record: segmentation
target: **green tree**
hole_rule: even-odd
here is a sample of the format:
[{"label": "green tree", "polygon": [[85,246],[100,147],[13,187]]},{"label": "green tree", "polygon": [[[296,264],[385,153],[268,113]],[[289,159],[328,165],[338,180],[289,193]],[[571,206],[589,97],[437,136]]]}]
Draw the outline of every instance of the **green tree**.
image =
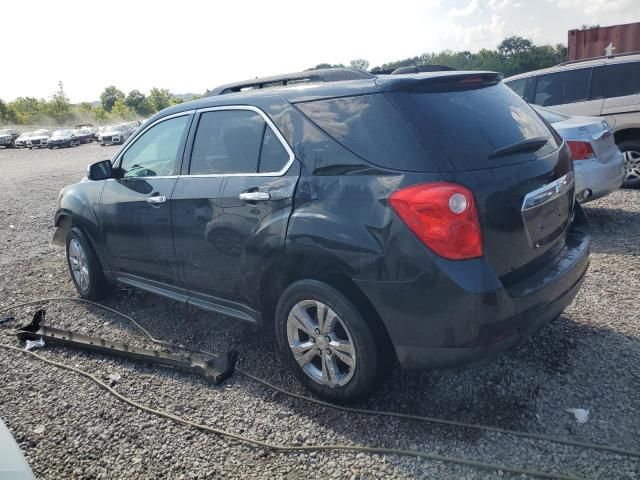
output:
[{"label": "green tree", "polygon": [[369,67],[369,61],[365,59],[359,58],[361,59],[355,59],[350,61],[350,67],[359,70],[363,71],[367,71]]},{"label": "green tree", "polygon": [[109,117],[109,115],[104,108],[100,105],[92,108],[92,113],[95,118],[100,122],[105,122]]},{"label": "green tree", "polygon": [[164,109],[170,106],[173,103],[171,103],[173,95],[171,93],[168,89],[159,89],[154,87],[150,91],[148,98],[149,105],[151,106],[153,113]]},{"label": "green tree", "polygon": [[149,103],[147,97],[143,93],[136,89],[129,92],[126,98],[125,102],[128,107],[132,109],[138,114],[142,116],[146,116],[152,113],[152,108]]},{"label": "green tree", "polygon": [[497,49],[500,55],[506,58],[508,58],[518,54],[529,52],[534,49],[534,45],[532,41],[518,36],[513,36],[504,39],[498,46]]},{"label": "green tree", "polygon": [[71,104],[69,99],[64,91],[63,83],[59,80],[57,91],[52,96],[51,100],[45,104],[46,113],[59,123],[63,123],[71,117]]},{"label": "green tree", "polygon": [[0,124],[12,124],[17,123],[17,116],[14,110],[0,98]]},{"label": "green tree", "polygon": [[17,122],[21,124],[31,124],[38,123],[38,119],[43,119],[46,108],[46,101],[43,99],[39,99],[32,97],[19,97],[8,104],[8,107],[15,112]]},{"label": "green tree", "polygon": [[123,99],[117,99],[113,106],[111,111],[111,115],[115,118],[119,119],[128,120],[135,119],[136,113],[133,109],[129,107]]},{"label": "green tree", "polygon": [[306,69],[306,71],[317,70],[321,69],[334,68],[344,68],[344,64],[338,64],[320,63],[313,67]]},{"label": "green tree", "polygon": [[100,96],[102,106],[106,112],[111,112],[112,109],[117,100],[125,100],[125,94],[121,91],[112,85],[105,88],[105,89]]}]

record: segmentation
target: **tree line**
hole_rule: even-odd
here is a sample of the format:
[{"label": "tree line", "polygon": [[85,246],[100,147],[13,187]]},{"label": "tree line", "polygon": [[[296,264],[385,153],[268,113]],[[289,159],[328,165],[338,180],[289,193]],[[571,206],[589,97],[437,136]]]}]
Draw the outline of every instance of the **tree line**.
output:
[{"label": "tree line", "polygon": [[[31,97],[20,97],[10,102],[5,102],[0,99],[0,124],[61,124],[69,124],[75,122],[106,123],[111,121],[128,120],[146,117],[169,106],[183,102],[184,98],[171,93],[168,89],[152,88],[147,96],[135,88],[126,94],[113,85],[106,87],[100,96],[100,101],[97,105],[86,102],[72,105],[64,90],[62,82],[59,81],[57,89],[49,100]],[[354,59],[347,66],[375,74],[405,66],[442,65],[461,70],[485,70],[496,71],[508,76],[552,66],[565,61],[567,56],[567,48],[562,44],[537,46],[530,39],[515,36],[506,38],[494,49],[483,49],[476,53],[446,50],[438,53],[423,53],[417,56],[393,61],[371,68],[367,59]],[[345,67],[344,64],[321,63],[307,70],[336,67]],[[198,98],[197,94],[186,100]]]},{"label": "tree line", "polygon": [[419,55],[386,63],[372,68],[366,59],[360,59],[352,60],[349,65],[339,64],[321,63],[307,70],[347,66],[375,74],[406,66],[442,65],[459,70],[485,70],[501,72],[506,77],[534,70],[550,67],[567,60],[567,49],[563,44],[537,46],[531,40],[516,36],[506,38],[494,49],[483,49],[476,53],[465,51],[456,52],[448,50],[437,53],[423,53]]}]

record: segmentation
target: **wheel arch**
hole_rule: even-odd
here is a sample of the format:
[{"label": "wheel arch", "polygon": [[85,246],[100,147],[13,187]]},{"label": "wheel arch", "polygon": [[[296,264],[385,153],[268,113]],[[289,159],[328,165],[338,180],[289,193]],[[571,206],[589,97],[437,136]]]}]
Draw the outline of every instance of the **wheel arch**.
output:
[{"label": "wheel arch", "polygon": [[381,352],[393,354],[394,363],[397,358],[390,336],[382,320],[373,305],[362,291],[352,279],[344,265],[339,260],[314,252],[300,252],[292,255],[285,255],[270,265],[263,275],[259,291],[259,299],[265,327],[273,328],[275,320],[275,311],[278,300],[287,287],[299,280],[315,280],[323,282],[334,288],[344,295],[358,310],[367,320]]},{"label": "wheel arch", "polygon": [[618,145],[623,142],[631,140],[635,140],[640,141],[640,128],[626,128],[616,131],[614,134],[615,143]]}]

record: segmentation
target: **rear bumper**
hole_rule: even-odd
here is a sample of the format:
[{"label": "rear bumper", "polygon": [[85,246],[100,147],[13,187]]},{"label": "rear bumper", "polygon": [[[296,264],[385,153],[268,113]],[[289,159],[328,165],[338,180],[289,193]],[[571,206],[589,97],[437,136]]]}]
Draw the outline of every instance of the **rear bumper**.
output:
[{"label": "rear bumper", "polygon": [[601,163],[597,159],[576,161],[574,165],[576,189],[576,198],[580,198],[580,194],[586,189],[591,190],[591,194],[585,201],[590,201],[602,197],[620,188],[625,178],[625,172],[622,152],[618,152],[616,155],[605,163]]},{"label": "rear bumper", "polygon": [[439,259],[434,266],[427,269],[412,282],[357,282],[379,314],[389,333],[399,361],[404,368],[442,368],[486,362],[524,341],[545,324],[559,315],[571,302],[579,290],[588,268],[590,240],[585,230],[575,227],[568,234],[564,247],[538,270],[505,286],[495,274],[484,258],[460,262],[455,262]]}]

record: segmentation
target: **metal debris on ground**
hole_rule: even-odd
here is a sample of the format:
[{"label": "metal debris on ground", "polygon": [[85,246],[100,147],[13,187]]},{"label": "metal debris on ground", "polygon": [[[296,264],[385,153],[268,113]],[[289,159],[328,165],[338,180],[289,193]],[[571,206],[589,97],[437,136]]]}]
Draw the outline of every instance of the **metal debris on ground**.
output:
[{"label": "metal debris on ground", "polygon": [[566,412],[574,415],[575,419],[579,424],[583,424],[587,422],[589,417],[589,410],[587,409],[575,408],[569,408],[565,410]]},{"label": "metal debris on ground", "polygon": [[[46,313],[45,309],[40,309],[34,314],[33,321],[19,329],[16,333],[19,339],[27,341],[27,350],[39,346],[44,346],[43,338],[52,343],[126,357],[130,359],[143,361],[188,371],[195,373],[218,385],[233,374],[238,354],[236,350],[230,350],[217,357],[201,360],[156,350],[134,347],[126,343],[80,334],[76,332],[50,327],[43,325]],[[37,342],[32,341],[39,338]]]},{"label": "metal debris on ground", "polygon": [[30,351],[36,348],[41,348],[45,346],[45,341],[41,338],[40,338],[36,340],[26,340],[26,343],[25,350]]},{"label": "metal debris on ground", "polygon": [[9,323],[15,321],[15,317],[11,315],[7,315],[0,318],[0,325],[7,323]]}]

